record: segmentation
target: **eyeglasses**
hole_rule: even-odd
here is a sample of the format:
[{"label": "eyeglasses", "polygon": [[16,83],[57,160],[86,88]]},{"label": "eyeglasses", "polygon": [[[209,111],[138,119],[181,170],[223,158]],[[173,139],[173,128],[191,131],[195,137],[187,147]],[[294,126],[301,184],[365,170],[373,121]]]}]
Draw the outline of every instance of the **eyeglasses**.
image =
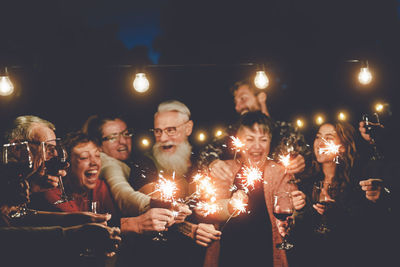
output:
[{"label": "eyeglasses", "polygon": [[155,136],[158,137],[160,137],[164,131],[168,136],[172,136],[176,135],[177,131],[177,127],[178,128],[186,124],[188,121],[185,122],[179,125],[175,126],[167,127],[163,129],[159,128],[150,129],[150,131],[153,131]]},{"label": "eyeglasses", "polygon": [[120,136],[127,139],[127,138],[131,138],[133,135],[133,129],[127,129],[119,133],[114,133],[104,137],[100,140],[105,141],[114,142],[118,140]]}]

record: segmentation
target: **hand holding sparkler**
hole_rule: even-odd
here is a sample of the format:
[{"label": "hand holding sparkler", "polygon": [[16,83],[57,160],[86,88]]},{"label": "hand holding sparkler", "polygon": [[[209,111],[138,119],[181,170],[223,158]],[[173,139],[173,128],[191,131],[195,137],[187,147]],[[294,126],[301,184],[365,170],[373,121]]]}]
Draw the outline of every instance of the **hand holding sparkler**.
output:
[{"label": "hand holding sparkler", "polygon": [[209,166],[209,174],[213,177],[220,180],[222,182],[231,184],[232,182],[232,178],[234,175],[229,164],[222,160],[217,159],[212,162]]}]

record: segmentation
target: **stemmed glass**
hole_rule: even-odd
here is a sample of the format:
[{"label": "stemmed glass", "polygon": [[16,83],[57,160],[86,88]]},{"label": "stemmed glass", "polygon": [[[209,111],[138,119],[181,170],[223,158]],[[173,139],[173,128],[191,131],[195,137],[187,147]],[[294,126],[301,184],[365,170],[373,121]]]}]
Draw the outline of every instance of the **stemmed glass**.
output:
[{"label": "stemmed glass", "polygon": [[72,198],[66,195],[63,183],[62,176],[58,174],[60,170],[64,169],[68,166],[67,159],[67,154],[62,144],[61,143],[61,139],[58,138],[53,140],[49,140],[41,143],[42,154],[46,172],[49,175],[58,176],[59,181],[58,186],[61,191],[61,195],[59,200],[58,200],[53,204],[60,204],[72,200]]},{"label": "stemmed glass", "polygon": [[292,221],[291,216],[293,215],[294,209],[290,192],[284,191],[280,192],[276,192],[273,197],[273,213],[277,221],[278,225],[279,221],[284,222],[286,232],[282,237],[282,242],[276,245],[277,249],[286,250],[292,249],[294,245],[290,243],[287,239],[289,230],[290,230],[290,225]]},{"label": "stemmed glass", "polygon": [[[32,174],[34,170],[34,167],[32,155],[29,145],[27,141],[22,142],[10,143],[3,145],[2,154],[2,165],[1,175],[13,179],[13,182],[21,183],[25,183],[30,174]],[[25,202],[20,204],[17,211],[11,215],[12,218],[16,218],[21,217],[28,214],[29,212],[26,206],[27,202],[28,196]]]},{"label": "stemmed glass", "polygon": [[[99,201],[94,201],[90,200],[86,199],[88,200],[84,200],[85,211],[86,210],[97,214],[98,213],[100,209],[100,205]],[[95,257],[95,252],[93,248],[85,248],[83,252],[80,253],[81,258],[82,257],[91,258]]]},{"label": "stemmed glass", "polygon": [[321,222],[314,231],[321,234],[325,234],[331,231],[327,224],[327,220],[326,213],[327,211],[332,205],[335,201],[332,195],[332,189],[331,184],[323,181],[319,181],[314,183],[312,194],[312,199],[314,204],[319,204],[324,206],[325,207],[325,211],[324,212],[321,216]]}]

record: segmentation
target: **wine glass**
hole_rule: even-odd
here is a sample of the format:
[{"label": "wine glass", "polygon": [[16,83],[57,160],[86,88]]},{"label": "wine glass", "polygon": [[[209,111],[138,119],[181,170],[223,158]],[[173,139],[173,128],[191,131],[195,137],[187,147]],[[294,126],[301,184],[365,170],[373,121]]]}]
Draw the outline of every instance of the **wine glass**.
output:
[{"label": "wine glass", "polygon": [[68,165],[67,158],[67,154],[62,144],[61,143],[61,139],[58,138],[53,140],[49,140],[41,143],[41,147],[46,174],[54,176],[58,176],[59,181],[58,185],[61,192],[60,199],[55,202],[55,205],[70,201],[72,198],[66,195],[63,183],[62,176],[58,174],[60,170],[65,169]]},{"label": "wine glass", "polygon": [[[97,214],[99,212],[100,208],[100,202],[98,201],[94,201],[87,199],[86,199],[83,201],[84,205],[84,211],[89,211]],[[85,248],[83,252],[80,253],[80,256],[83,257],[89,258],[93,258],[97,255],[95,255],[95,250],[92,248]]]},{"label": "wine glass", "polygon": [[[22,183],[26,183],[26,179],[33,173],[34,169],[33,159],[31,151],[29,145],[27,141],[22,142],[10,143],[3,145],[2,154],[1,175],[15,183],[21,184]],[[19,199],[18,202],[20,202],[17,211],[10,215],[12,218],[16,218],[24,216],[28,214],[29,212],[26,205],[29,198],[29,193],[24,194],[24,199]],[[25,193],[26,189],[23,189]]]},{"label": "wine glass", "polygon": [[290,192],[286,191],[282,191],[280,192],[276,192],[273,197],[273,214],[277,221],[277,225],[280,221],[285,223],[286,233],[282,237],[282,243],[277,244],[276,247],[282,250],[287,250],[292,249],[294,245],[288,242],[287,237],[288,237],[288,233],[290,229],[291,219],[292,214],[293,216],[294,208]]},{"label": "wine glass", "polygon": [[324,206],[325,210],[323,214],[321,216],[321,222],[314,231],[321,234],[325,234],[329,232],[330,232],[330,228],[328,227],[326,214],[329,209],[335,201],[332,195],[332,188],[331,184],[323,181],[319,181],[314,183],[312,194],[312,199],[314,204],[319,204]]}]

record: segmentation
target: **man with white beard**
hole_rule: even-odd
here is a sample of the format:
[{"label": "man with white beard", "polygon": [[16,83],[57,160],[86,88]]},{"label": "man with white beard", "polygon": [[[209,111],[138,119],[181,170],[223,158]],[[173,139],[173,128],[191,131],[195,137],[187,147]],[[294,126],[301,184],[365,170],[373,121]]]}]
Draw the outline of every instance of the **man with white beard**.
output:
[{"label": "man with white beard", "polygon": [[167,101],[160,104],[157,111],[154,116],[154,128],[153,130],[156,141],[155,145],[153,147],[153,160],[158,170],[163,172],[168,177],[174,176],[179,188],[179,196],[182,197],[186,195],[188,186],[187,181],[190,178],[185,176],[190,175],[192,147],[189,143],[188,138],[192,132],[193,126],[193,122],[190,118],[190,110],[182,103],[178,101]]},{"label": "man with white beard", "polygon": [[[191,114],[188,107],[184,104],[175,100],[170,100],[159,104],[157,111],[154,116],[154,128],[153,130],[156,142],[152,151],[152,158],[159,171],[162,171],[165,178],[174,176],[179,190],[177,198],[181,198],[187,196],[188,190],[188,182],[192,173],[192,148],[188,141],[193,129],[193,121],[189,119]],[[201,223],[197,224],[186,222],[177,225],[178,231],[194,240],[199,245],[206,248],[212,241],[220,239],[221,232],[216,230],[212,224]],[[194,247],[182,238],[177,238],[174,243],[173,237],[171,237],[172,246],[172,250],[176,251],[180,249],[179,261],[174,260],[174,266],[203,266],[204,249],[198,247]]]}]

